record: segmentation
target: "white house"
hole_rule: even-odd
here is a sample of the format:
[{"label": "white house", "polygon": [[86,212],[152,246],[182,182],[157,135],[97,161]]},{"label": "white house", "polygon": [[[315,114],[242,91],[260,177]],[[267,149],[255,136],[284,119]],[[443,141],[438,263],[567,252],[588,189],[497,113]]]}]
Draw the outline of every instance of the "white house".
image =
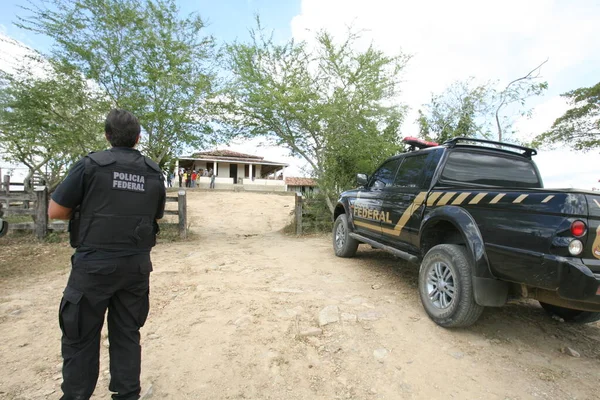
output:
[{"label": "white house", "polygon": [[[234,185],[243,185],[245,190],[262,190],[285,191],[286,187],[283,179],[283,170],[288,164],[266,160],[262,157],[240,153],[229,150],[216,150],[212,151],[199,152],[189,156],[179,157],[177,165],[177,170],[181,169],[199,171],[211,170],[216,172],[215,184],[216,188],[230,188]],[[200,177],[200,187],[207,187],[210,183],[210,177]]]}]

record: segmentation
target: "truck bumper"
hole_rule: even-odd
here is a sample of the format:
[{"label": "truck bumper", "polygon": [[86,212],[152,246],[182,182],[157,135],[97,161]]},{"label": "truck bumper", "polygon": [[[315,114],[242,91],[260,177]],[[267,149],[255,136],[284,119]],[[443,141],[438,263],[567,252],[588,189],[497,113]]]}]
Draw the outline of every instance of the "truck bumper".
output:
[{"label": "truck bumper", "polygon": [[[558,289],[554,294],[561,303],[556,305],[580,309],[586,309],[590,311],[600,311],[600,274],[596,274],[587,266],[578,259],[572,259],[561,257],[545,257],[544,263],[549,265],[554,264],[557,272],[558,280]],[[546,297],[550,291],[546,290],[538,290],[538,300],[545,301],[541,297]],[[552,304],[557,302],[546,301]]]}]

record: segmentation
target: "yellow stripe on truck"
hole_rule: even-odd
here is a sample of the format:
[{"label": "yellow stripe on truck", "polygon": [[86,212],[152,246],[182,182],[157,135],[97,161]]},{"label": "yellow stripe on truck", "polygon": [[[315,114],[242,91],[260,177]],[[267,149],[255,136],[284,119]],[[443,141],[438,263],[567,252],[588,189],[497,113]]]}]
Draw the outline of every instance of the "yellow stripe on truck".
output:
[{"label": "yellow stripe on truck", "polygon": [[541,203],[546,203],[550,201],[551,199],[555,197],[554,195],[550,195],[548,196],[541,201]]},{"label": "yellow stripe on truck", "polygon": [[457,192],[447,192],[439,201],[437,204],[437,206],[442,206],[446,204],[456,193]]},{"label": "yellow stripe on truck", "polygon": [[527,194],[523,194],[519,196],[512,202],[516,204],[523,202],[522,201],[528,197],[528,195]]},{"label": "yellow stripe on truck", "polygon": [[381,227],[378,225],[373,224],[361,221],[354,220],[354,224],[357,226],[360,226],[364,228],[378,232],[381,232]]},{"label": "yellow stripe on truck", "polygon": [[466,193],[462,193],[450,204],[455,205],[459,205],[472,193],[468,192],[464,192]]},{"label": "yellow stripe on truck", "polygon": [[490,204],[495,204],[499,202],[506,194],[505,193],[501,193],[497,195],[490,201]]},{"label": "yellow stripe on truck", "polygon": [[433,205],[435,202],[444,192],[433,192],[435,193],[431,193],[427,200],[427,206],[433,206]]},{"label": "yellow stripe on truck", "polygon": [[470,200],[468,204],[477,204],[489,193],[478,193],[474,198]]},{"label": "yellow stripe on truck", "polygon": [[415,198],[413,202],[408,206],[402,215],[393,229],[382,226],[381,231],[386,234],[395,236],[399,236],[402,230],[410,218],[414,213],[424,202],[427,192],[420,192]]}]

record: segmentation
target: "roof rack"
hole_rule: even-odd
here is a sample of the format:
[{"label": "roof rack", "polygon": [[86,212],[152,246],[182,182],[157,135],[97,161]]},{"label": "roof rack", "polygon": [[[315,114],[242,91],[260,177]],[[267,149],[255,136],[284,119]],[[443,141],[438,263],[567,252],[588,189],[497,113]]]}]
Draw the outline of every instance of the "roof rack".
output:
[{"label": "roof rack", "polygon": [[444,142],[443,144],[449,147],[454,147],[460,142],[471,142],[489,144],[493,145],[497,147],[505,147],[511,149],[515,149],[523,151],[522,155],[530,158],[534,155],[537,155],[537,150],[535,149],[508,143],[494,141],[483,139],[463,137],[457,137]]}]

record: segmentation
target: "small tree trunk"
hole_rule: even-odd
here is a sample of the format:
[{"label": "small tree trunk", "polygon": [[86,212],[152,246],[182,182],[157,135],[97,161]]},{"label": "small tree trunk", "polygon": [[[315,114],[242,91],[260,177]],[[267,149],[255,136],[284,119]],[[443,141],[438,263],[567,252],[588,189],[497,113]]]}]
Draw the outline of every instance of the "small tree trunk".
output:
[{"label": "small tree trunk", "polygon": [[297,193],[296,192],[295,201],[295,214],[296,234],[301,236],[302,232],[302,217],[303,199],[301,194]]}]

